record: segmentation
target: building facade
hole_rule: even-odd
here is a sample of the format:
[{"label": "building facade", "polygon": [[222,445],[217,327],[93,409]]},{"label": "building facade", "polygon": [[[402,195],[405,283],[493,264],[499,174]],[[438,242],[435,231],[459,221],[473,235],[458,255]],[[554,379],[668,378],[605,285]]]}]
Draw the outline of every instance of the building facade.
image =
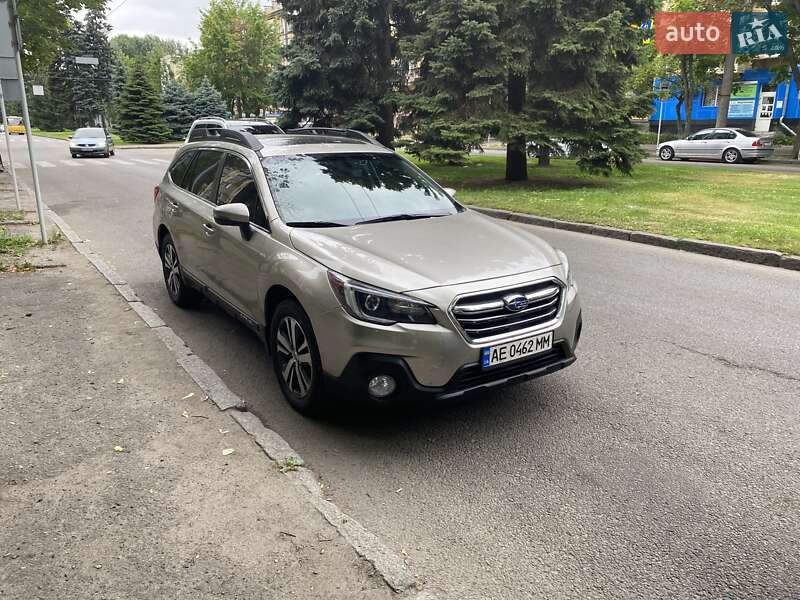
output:
[{"label": "building facade", "polygon": [[[739,127],[760,132],[789,132],[781,123],[794,131],[800,126],[800,103],[796,81],[777,82],[774,73],[766,69],[746,69],[734,86],[728,113],[728,126]],[[692,99],[692,131],[715,126],[718,108],[720,80],[708,85]],[[649,120],[650,129],[654,131],[658,128],[659,118],[662,123],[662,131],[677,131],[676,98],[671,97],[663,101],[658,98],[654,100],[652,113]],[[681,107],[681,117],[685,120],[685,107]],[[656,87],[661,83],[656,80]]]}]

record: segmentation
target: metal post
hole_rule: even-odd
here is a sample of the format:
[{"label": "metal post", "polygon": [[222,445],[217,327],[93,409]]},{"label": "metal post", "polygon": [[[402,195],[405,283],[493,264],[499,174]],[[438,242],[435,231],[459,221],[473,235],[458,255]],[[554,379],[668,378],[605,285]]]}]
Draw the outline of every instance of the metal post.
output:
[{"label": "metal post", "polygon": [[8,130],[8,125],[4,94],[0,83],[0,110],[2,117],[2,121],[4,125],[4,134],[6,143],[9,167],[11,171],[12,179],[15,195],[16,203],[16,207],[19,212],[22,208],[20,199],[14,160]]},{"label": "metal post", "polygon": [[664,99],[659,98],[660,103],[659,120],[658,124],[657,141],[657,147],[660,143],[660,139],[662,127],[663,112],[664,104]]},{"label": "metal post", "polygon": [[18,14],[16,8],[16,0],[11,0],[12,18],[14,25],[13,31],[16,33],[15,55],[20,87],[21,87],[21,102],[23,115],[23,119],[26,129],[26,135],[36,203],[36,208],[40,226],[41,239],[43,244],[48,244],[47,229],[43,209],[43,203],[39,181],[33,145],[33,138],[27,100],[21,59],[22,45],[21,33]]}]

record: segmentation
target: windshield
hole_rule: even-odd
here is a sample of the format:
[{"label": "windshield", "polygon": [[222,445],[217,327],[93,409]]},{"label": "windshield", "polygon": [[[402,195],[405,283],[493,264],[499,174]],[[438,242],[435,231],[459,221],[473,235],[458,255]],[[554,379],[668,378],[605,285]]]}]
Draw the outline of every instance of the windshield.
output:
[{"label": "windshield", "polygon": [[104,130],[100,128],[82,128],[75,131],[74,137],[87,138],[104,138],[105,134]]},{"label": "windshield", "polygon": [[8,116],[7,119],[7,123],[10,125],[21,125],[23,121],[21,117],[13,116]]},{"label": "windshield", "polygon": [[302,223],[309,226],[319,222],[329,225],[350,225],[366,221],[402,215],[412,218],[442,216],[456,213],[461,209],[427,176],[407,161],[396,155],[364,154],[323,154],[267,157],[262,162],[280,217],[287,223]]}]

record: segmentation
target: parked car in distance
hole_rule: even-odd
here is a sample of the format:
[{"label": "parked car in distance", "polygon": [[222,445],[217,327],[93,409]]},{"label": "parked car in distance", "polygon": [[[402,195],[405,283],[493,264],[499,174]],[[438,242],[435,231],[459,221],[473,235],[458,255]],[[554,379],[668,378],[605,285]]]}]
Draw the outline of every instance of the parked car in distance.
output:
[{"label": "parked car in distance", "polygon": [[188,143],[193,134],[204,133],[211,130],[224,129],[247,132],[255,135],[272,134],[283,134],[284,132],[280,127],[265,120],[242,119],[238,120],[229,120],[217,117],[204,117],[193,122],[186,137],[186,142]]},{"label": "parked car in distance", "polygon": [[13,134],[26,135],[26,128],[23,121],[22,117],[9,115],[7,118],[8,133]]},{"label": "parked car in distance", "polygon": [[83,156],[102,156],[106,158],[115,154],[114,144],[111,136],[105,129],[97,127],[78,128],[73,135],[69,138],[70,151],[72,158],[77,158]]},{"label": "parked car in distance", "polygon": [[772,138],[748,130],[736,128],[713,128],[700,131],[683,139],[664,142],[657,147],[657,154],[661,160],[668,161],[674,158],[683,159],[695,159],[718,160],[731,164],[742,162],[754,162],[761,158],[767,158],[773,154],[774,150]]},{"label": "parked car in distance", "polygon": [[154,194],[153,229],[167,291],[173,303],[186,308],[203,294],[256,331],[267,343],[277,380],[289,404],[304,414],[317,414],[328,402],[330,389],[340,389],[381,402],[394,402],[413,395],[443,400],[547,374],[572,365],[583,325],[577,286],[567,257],[520,224],[494,219],[465,207],[416,166],[387,147],[349,138],[306,135],[260,135],[221,129],[204,138],[196,133],[176,154]]}]

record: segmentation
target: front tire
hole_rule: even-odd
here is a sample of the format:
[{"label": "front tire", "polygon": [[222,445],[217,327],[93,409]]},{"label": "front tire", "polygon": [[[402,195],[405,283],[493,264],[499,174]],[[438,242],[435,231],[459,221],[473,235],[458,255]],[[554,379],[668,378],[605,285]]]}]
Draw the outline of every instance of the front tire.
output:
[{"label": "front tire", "polygon": [[188,308],[194,305],[198,297],[198,293],[186,284],[182,274],[180,262],[177,251],[171,237],[168,233],[163,239],[161,243],[161,256],[164,279],[168,294],[173,303],[182,308]]},{"label": "front tire", "polygon": [[674,158],[675,154],[673,149],[669,146],[665,146],[660,149],[659,154],[659,158],[663,161],[670,161]]},{"label": "front tire", "polygon": [[269,341],[274,370],[283,394],[291,406],[300,413],[307,416],[316,416],[322,413],[325,399],[323,390],[321,360],[311,322],[302,307],[295,300],[285,300],[277,306],[271,321]]},{"label": "front tire", "polygon": [[742,159],[740,152],[734,148],[730,148],[725,150],[722,157],[723,161],[727,164],[735,164],[740,163]]}]

